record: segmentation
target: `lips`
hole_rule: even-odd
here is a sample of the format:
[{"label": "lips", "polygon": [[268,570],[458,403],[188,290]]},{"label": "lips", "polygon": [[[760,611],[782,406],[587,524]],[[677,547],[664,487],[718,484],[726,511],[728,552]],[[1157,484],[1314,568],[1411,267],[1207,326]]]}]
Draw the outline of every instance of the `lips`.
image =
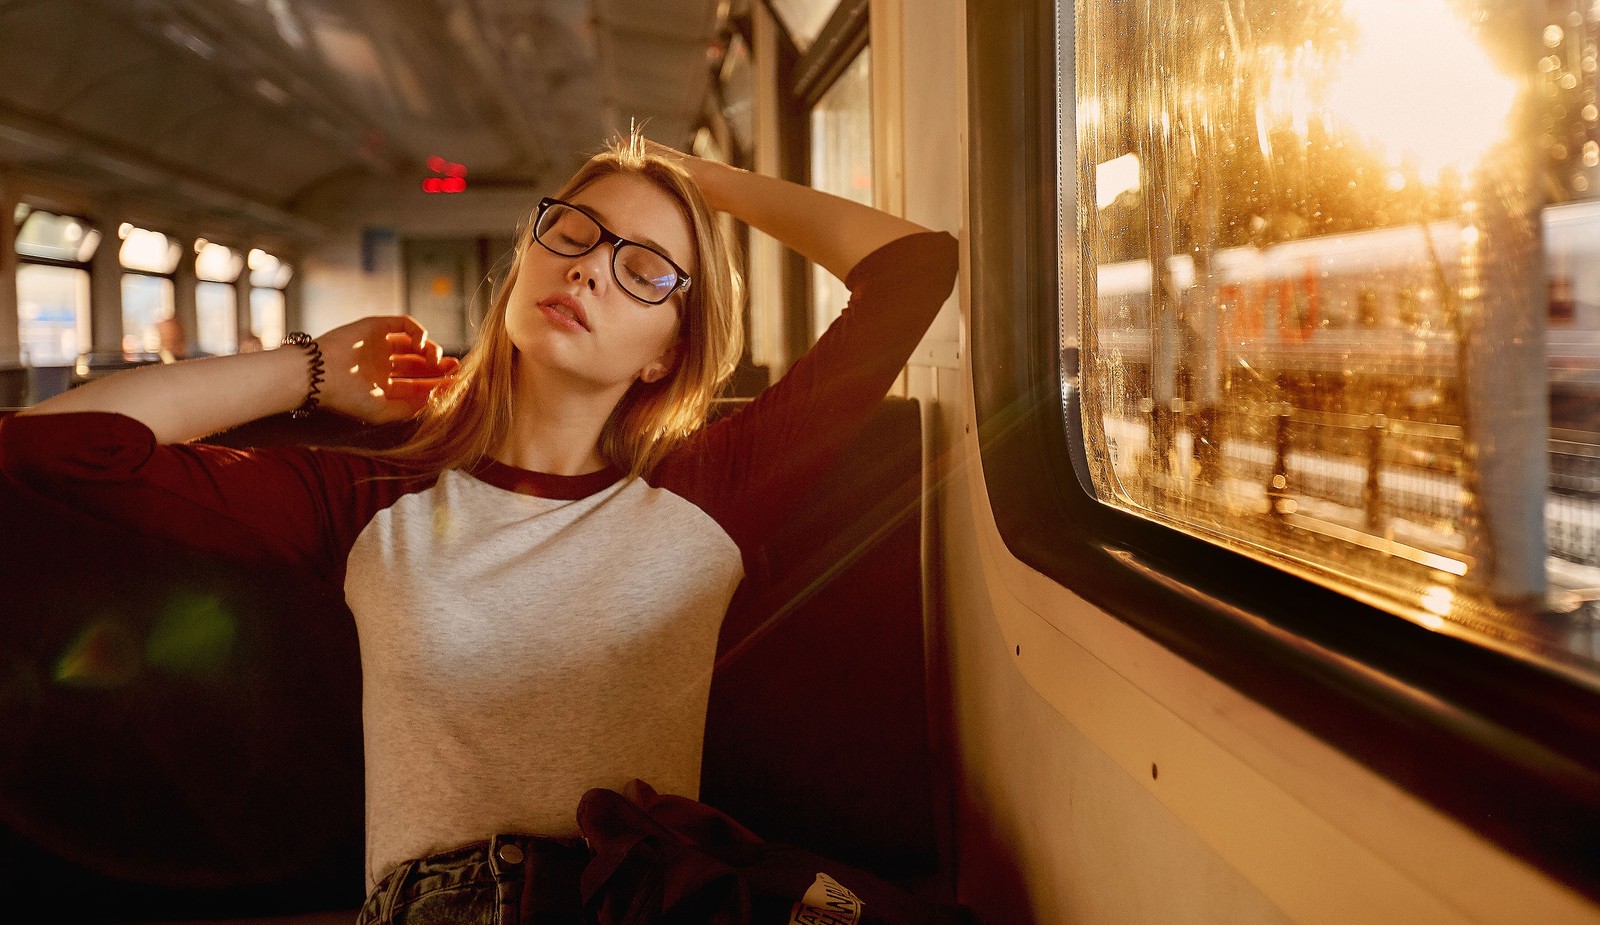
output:
[{"label": "lips", "polygon": [[563,293],[556,293],[540,301],[538,305],[553,321],[586,331],[590,330],[586,313],[576,298]]}]

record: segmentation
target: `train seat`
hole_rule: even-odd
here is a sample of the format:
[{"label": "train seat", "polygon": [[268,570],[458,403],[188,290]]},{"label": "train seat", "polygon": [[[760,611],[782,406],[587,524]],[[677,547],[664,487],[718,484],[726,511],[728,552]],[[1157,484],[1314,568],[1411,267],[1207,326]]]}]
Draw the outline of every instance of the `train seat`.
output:
[{"label": "train seat", "polygon": [[[341,601],[311,594],[296,576],[251,574],[179,548],[159,546],[9,485],[0,485],[0,520],[14,527],[0,532],[0,579],[11,592],[12,618],[0,627],[0,849],[0,884],[45,895],[78,897],[82,917],[104,921],[223,920],[274,915],[302,925],[349,921],[359,900],[362,813],[358,660],[353,625]],[[920,581],[920,416],[915,401],[889,398],[738,591],[720,642],[703,761],[702,798],[769,839],[799,844],[938,898],[949,898],[940,813],[950,800],[935,786],[928,723]],[[396,428],[358,428],[332,414],[302,422],[268,419],[211,439],[231,445],[380,444],[397,438]],[[226,666],[164,656],[160,639],[187,633],[190,651],[226,634],[233,654]]]}]

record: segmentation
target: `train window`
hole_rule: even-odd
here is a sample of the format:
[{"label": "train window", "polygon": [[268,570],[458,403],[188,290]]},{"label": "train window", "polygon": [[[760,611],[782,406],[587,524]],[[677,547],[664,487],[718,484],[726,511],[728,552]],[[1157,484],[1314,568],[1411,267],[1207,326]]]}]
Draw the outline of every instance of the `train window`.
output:
[{"label": "train window", "polygon": [[161,324],[174,316],[175,300],[174,284],[171,278],[126,272],[122,278],[123,355],[129,359],[158,355],[163,347]]},{"label": "train window", "polygon": [[771,6],[782,22],[798,50],[804,52],[816,39],[824,28],[837,4],[837,0],[771,0]]},{"label": "train window", "polygon": [[33,258],[81,264],[87,264],[100,242],[100,232],[94,229],[83,219],[34,209],[28,212],[17,232],[16,249],[22,259]]},{"label": "train window", "polygon": [[131,358],[158,355],[163,347],[161,328],[163,323],[175,315],[175,287],[171,276],[181,256],[181,246],[164,234],[124,223],[119,227],[119,261],[126,272],[122,276],[122,351],[125,357]]},{"label": "train window", "polygon": [[1067,424],[1085,449],[1093,492],[1103,502],[1297,572],[1428,625],[1591,671],[1600,653],[1600,327],[1600,133],[1595,70],[1600,4],[1473,0],[1274,0],[1248,5],[1178,0],[1076,4],[1075,48],[1063,51],[1057,86],[1076,88],[1059,106],[1062,138],[1077,135],[1076,174],[1063,170],[1061,242],[1080,253],[1079,278],[1064,280],[1062,349],[1077,352],[1082,415]]},{"label": "train window", "polygon": [[237,289],[233,284],[201,280],[196,287],[196,315],[197,325],[196,338],[199,349],[205,354],[220,355],[232,353],[237,350]]},{"label": "train window", "polygon": [[259,249],[252,249],[248,255],[248,264],[250,271],[250,282],[252,286],[277,289],[282,289],[287,286],[293,272],[292,266],[282,261],[274,255]]},{"label": "train window", "polygon": [[118,231],[122,241],[119,253],[120,264],[126,269],[161,274],[171,274],[176,268],[181,255],[181,249],[178,243],[164,234],[124,223]]},{"label": "train window", "polygon": [[[870,48],[864,48],[820,98],[811,111],[811,177],[813,187],[862,203],[873,204],[873,138],[871,104],[871,71]],[[849,297],[844,285],[821,267],[814,266],[812,283],[813,303],[813,336],[819,336],[838,315]]]},{"label": "train window", "polygon": [[54,213],[19,203],[14,215],[19,223],[15,246],[19,261],[16,277],[18,305],[19,341],[25,360],[35,366],[68,366],[90,344],[90,278],[87,266],[102,237],[85,219]]},{"label": "train window", "polygon": [[731,133],[733,150],[729,152],[731,163],[743,164],[754,147],[754,77],[750,49],[742,36],[736,33],[730,37],[720,70],[718,82],[721,100],[721,113]]},{"label": "train window", "polygon": [[281,342],[287,331],[287,308],[283,290],[288,284],[293,272],[292,266],[274,255],[259,249],[251,249],[247,259],[251,283],[250,302],[251,333],[263,345],[275,345]]},{"label": "train window", "polygon": [[70,366],[90,342],[90,277],[87,270],[75,267],[24,263],[18,265],[16,277],[20,344],[26,360],[33,366]]},{"label": "train window", "polygon": [[195,272],[198,279],[196,294],[197,342],[202,353],[220,355],[234,352],[238,347],[237,326],[237,290],[235,282],[243,271],[244,257],[234,250],[223,245],[201,239],[196,242]]},{"label": "train window", "polygon": [[250,292],[250,312],[252,333],[261,345],[275,345],[281,342],[286,335],[286,303],[282,290],[255,288]]},{"label": "train window", "polygon": [[195,268],[197,277],[202,280],[230,284],[237,280],[244,267],[244,258],[236,251],[223,245],[200,239],[195,244],[196,255]]}]

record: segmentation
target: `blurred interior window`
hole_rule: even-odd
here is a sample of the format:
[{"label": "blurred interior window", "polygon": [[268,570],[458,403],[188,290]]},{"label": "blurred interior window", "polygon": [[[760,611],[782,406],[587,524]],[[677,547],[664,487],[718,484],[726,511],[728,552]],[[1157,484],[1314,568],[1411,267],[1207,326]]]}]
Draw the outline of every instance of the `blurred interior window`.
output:
[{"label": "blurred interior window", "polygon": [[21,257],[76,263],[88,263],[100,241],[100,233],[89,226],[85,219],[33,209],[28,210],[17,233],[16,250]]},{"label": "blurred interior window", "polygon": [[708,126],[701,126],[695,133],[691,146],[691,153],[697,157],[722,163],[728,163],[728,154],[718,143],[714,131]]},{"label": "blurred interior window", "polygon": [[88,272],[80,268],[23,263],[17,268],[17,285],[20,343],[25,363],[35,366],[69,366],[89,346],[90,280]]},{"label": "blurred interior window", "polygon": [[199,349],[204,353],[212,355],[222,355],[237,351],[237,288],[230,283],[201,280],[196,288],[197,340]]},{"label": "blurred interior window", "polygon": [[232,283],[237,280],[244,267],[244,258],[236,251],[223,245],[201,239],[196,244],[196,275],[201,280],[223,283]]},{"label": "blurred interior window", "polygon": [[813,43],[827,23],[839,0],[770,0],[771,6],[795,43],[797,49],[803,52]]},{"label": "blurred interior window", "polygon": [[1600,260],[1600,159],[1595,66],[1600,4],[1541,0],[1272,0],[1246,5],[1177,0],[1061,6],[1075,21],[1058,70],[1062,138],[1077,137],[1062,183],[1064,252],[1082,255],[1077,278],[1065,280],[1062,349],[1079,349],[1083,439],[1101,501],[1236,549],[1379,604],[1420,623],[1592,671],[1600,660]]},{"label": "blurred interior window", "polygon": [[123,355],[128,358],[141,358],[159,355],[163,346],[161,325],[174,316],[174,284],[170,278],[134,273],[124,273],[122,279]]},{"label": "blurred interior window", "polygon": [[119,256],[122,266],[127,269],[168,275],[174,271],[181,256],[181,246],[165,234],[136,227],[125,223],[119,229],[122,241]]},{"label": "blurred interior window", "polygon": [[[869,205],[874,202],[870,47],[862,50],[820,99],[811,114],[811,177],[814,188]],[[844,308],[849,294],[842,283],[821,267],[813,266],[813,303],[814,335],[819,336]]]},{"label": "blurred interior window", "polygon": [[259,249],[251,249],[247,260],[252,288],[250,294],[251,335],[262,345],[270,349],[280,343],[286,334],[286,300],[282,289],[288,285],[293,273],[292,267],[274,255]]},{"label": "blurred interior window", "polygon": [[256,288],[251,290],[250,303],[252,333],[263,346],[270,348],[281,343],[286,334],[286,309],[284,295],[281,290]]},{"label": "blurred interior window", "polygon": [[238,349],[238,291],[234,284],[244,270],[246,258],[240,251],[200,238],[195,244],[195,267],[198,280],[196,292],[197,346],[202,353],[213,355],[233,353]]},{"label": "blurred interior window", "polygon": [[282,289],[287,286],[293,272],[292,267],[274,255],[259,249],[252,249],[248,255],[248,264],[250,271],[250,286]]},{"label": "blurred interior window", "polygon": [[736,34],[731,37],[720,70],[720,81],[722,114],[730,129],[735,150],[728,155],[737,162],[754,148],[754,80],[750,49],[741,36]]}]

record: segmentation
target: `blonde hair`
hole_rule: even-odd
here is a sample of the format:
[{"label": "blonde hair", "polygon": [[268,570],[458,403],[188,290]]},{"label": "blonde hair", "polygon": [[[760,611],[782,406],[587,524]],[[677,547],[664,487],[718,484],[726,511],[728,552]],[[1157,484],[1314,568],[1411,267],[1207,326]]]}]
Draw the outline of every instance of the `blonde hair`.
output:
[{"label": "blonde hair", "polygon": [[[636,477],[649,473],[670,451],[704,425],[711,403],[733,372],[742,351],[741,280],[735,268],[735,252],[715,216],[686,171],[670,159],[646,151],[643,136],[636,131],[588,160],[554,196],[565,200],[603,177],[628,174],[653,182],[677,201],[692,230],[697,268],[689,288],[673,298],[682,300],[676,361],[667,375],[652,383],[635,381],[615,408],[601,431],[598,450],[606,461]],[[531,222],[524,222],[517,235],[513,258],[482,323],[477,342],[466,354],[453,384],[436,392],[416,418],[417,428],[401,446],[366,454],[428,472],[473,466],[491,454],[509,431],[512,419],[514,346],[508,335],[504,316],[527,249],[533,245]]]}]

